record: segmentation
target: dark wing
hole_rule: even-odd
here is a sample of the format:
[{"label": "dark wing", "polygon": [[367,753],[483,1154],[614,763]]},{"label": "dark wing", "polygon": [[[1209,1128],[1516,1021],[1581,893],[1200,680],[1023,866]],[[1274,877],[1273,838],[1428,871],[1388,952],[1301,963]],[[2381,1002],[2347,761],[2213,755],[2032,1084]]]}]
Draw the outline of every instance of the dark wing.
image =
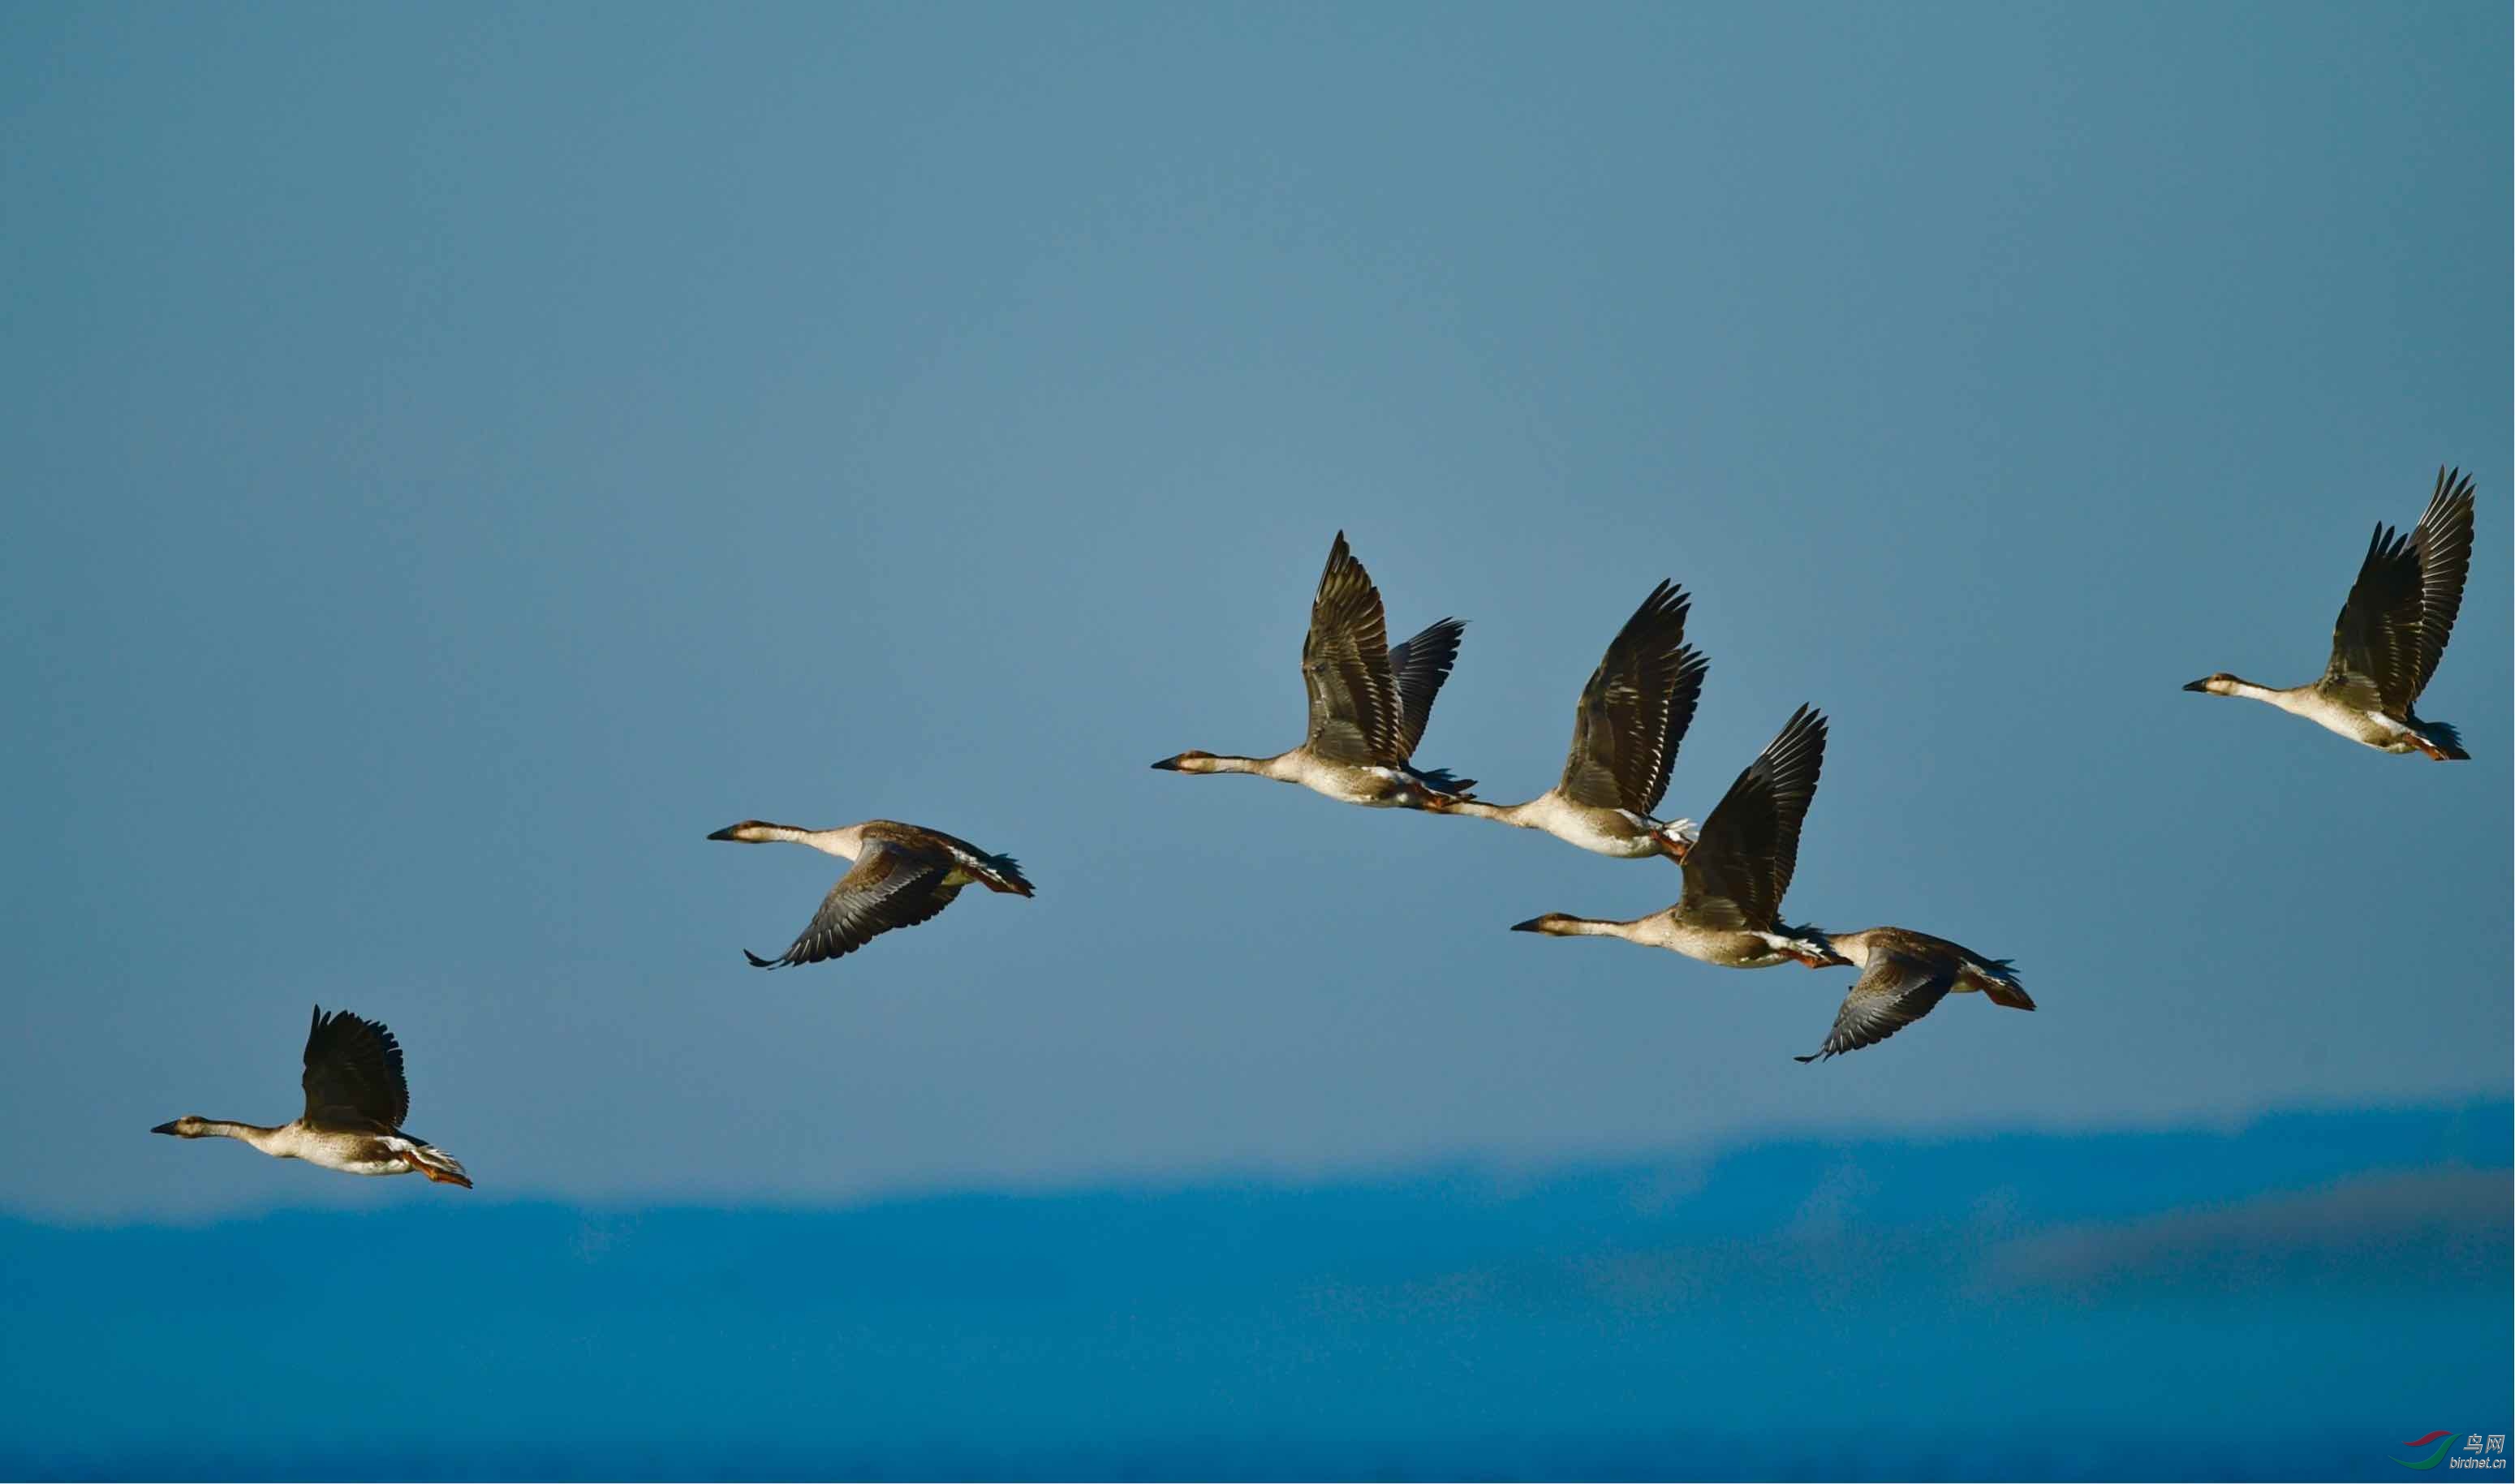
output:
[{"label": "dark wing", "polygon": [[1309,700],[1308,747],[1323,759],[1345,763],[1388,765],[1402,762],[1400,701],[1389,661],[1381,600],[1365,568],[1351,556],[1343,533],[1338,534],[1314,599],[1312,618],[1303,645],[1303,673]]},{"label": "dark wing", "polygon": [[987,852],[966,840],[933,828],[877,819],[860,826],[868,839],[950,858],[956,867],[995,891],[1030,897],[1036,893],[1014,857]]},{"label": "dark wing", "polygon": [[922,924],[936,915],[958,895],[961,886],[943,885],[954,864],[948,857],[869,840],[852,867],[832,888],[805,928],[779,960],[766,960],[745,952],[754,967],[768,968],[816,963],[849,954],[884,931]]},{"label": "dark wing", "polygon": [[1398,747],[1400,761],[1411,759],[1426,727],[1434,700],[1453,668],[1465,623],[1445,617],[1389,651],[1389,662],[1400,703]]},{"label": "dark wing", "polygon": [[1950,992],[1958,971],[1955,964],[1938,965],[1895,953],[1875,957],[1845,998],[1829,1036],[1817,1053],[1795,1058],[1803,1062],[1826,1058],[1881,1042],[1927,1013]]},{"label": "dark wing", "polygon": [[2419,666],[2422,608],[2420,564],[2410,538],[2379,522],[2375,528],[2359,574],[2335,623],[2331,655],[2317,689],[2353,706],[2403,716],[2415,693]]},{"label": "dark wing", "polygon": [[1802,705],[1754,763],[1740,775],[1704,823],[1700,837],[1682,863],[1684,887],[1676,911],[1682,921],[1701,927],[1771,930],[1778,922],[1780,906],[1793,873],[1802,821],[1816,789],[1827,737],[1827,723],[1822,714]]},{"label": "dark wing", "polygon": [[1593,807],[1622,808],[1650,816],[1664,796],[1677,749],[1696,708],[1708,662],[1683,642],[1690,599],[1675,584],[1662,581],[1621,630],[1584,688],[1578,707],[1572,743],[1559,790],[1571,801]]},{"label": "dark wing", "polygon": [[306,1118],[309,1123],[347,1124],[376,1123],[397,1130],[407,1118],[409,1100],[401,1051],[393,1035],[383,1025],[341,1010],[327,1016],[316,1006],[305,1049],[302,1083],[306,1095]]},{"label": "dark wing", "polygon": [[2430,503],[2412,538],[2412,550],[2419,564],[2422,613],[2419,634],[2419,665],[2410,693],[2412,700],[2424,691],[2438,665],[2458,613],[2474,534],[2475,487],[2471,475],[2441,470]]}]

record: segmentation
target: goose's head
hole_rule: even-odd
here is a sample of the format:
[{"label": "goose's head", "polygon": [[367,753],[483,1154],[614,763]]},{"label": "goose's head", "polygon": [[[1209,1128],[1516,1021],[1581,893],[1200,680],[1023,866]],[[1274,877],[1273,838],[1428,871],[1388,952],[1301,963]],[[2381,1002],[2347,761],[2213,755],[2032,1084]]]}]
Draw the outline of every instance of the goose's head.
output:
[{"label": "goose's head", "polygon": [[706,838],[712,841],[722,841],[742,843],[771,843],[777,838],[771,833],[776,827],[759,820],[746,820],[713,833]]},{"label": "goose's head", "polygon": [[2186,684],[2181,688],[2187,691],[2225,696],[2235,694],[2237,685],[2241,683],[2237,677],[2223,671]]},{"label": "goose's head", "polygon": [[153,1127],[150,1133],[187,1138],[204,1136],[209,1121],[197,1115],[186,1115],[174,1121]]},{"label": "goose's head", "polygon": [[1216,758],[1214,754],[1190,749],[1171,758],[1155,762],[1150,765],[1153,769],[1195,773],[1218,771],[1212,764]]}]

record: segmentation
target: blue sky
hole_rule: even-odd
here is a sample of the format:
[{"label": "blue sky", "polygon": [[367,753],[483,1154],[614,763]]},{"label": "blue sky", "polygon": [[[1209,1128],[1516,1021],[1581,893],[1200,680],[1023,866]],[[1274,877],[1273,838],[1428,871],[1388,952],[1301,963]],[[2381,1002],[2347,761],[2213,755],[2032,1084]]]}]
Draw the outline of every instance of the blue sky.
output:
[{"label": "blue sky", "polygon": [[[178,1113],[284,1118],[309,1003],[383,1017],[410,1049],[416,1128],[470,1162],[486,1198],[809,1200],[937,1188],[1618,1153],[1803,1130],[2110,1127],[2504,1092],[2509,1059],[2507,18],[2494,7],[1876,9],[904,9],[16,10],[0,57],[0,265],[14,282],[0,402],[19,492],[0,591],[9,623],[8,971],[22,1066],[0,1084],[14,1208],[91,1217],[429,1197],[133,1134]],[[1307,592],[1343,527],[1406,630],[1449,612],[1471,623],[1422,755],[1523,798],[1556,774],[1574,694],[1614,629],[1659,577],[1688,585],[1711,673],[1669,802],[1697,816],[1802,700],[1831,712],[1835,735],[1790,907],[1827,927],[1902,923],[2019,961],[2039,1014],[1959,1000],[1888,1047],[1803,1072],[1848,976],[1726,972],[1623,946],[1505,935],[1540,910],[1635,916],[1673,898],[1674,873],[1476,823],[1341,808],[1288,787],[1148,772],[1179,748],[1268,752],[1298,741]],[[2276,682],[2312,677],[2371,525],[2412,520],[2445,462],[2477,472],[2481,534],[2463,617],[2426,708],[2463,727],[2472,766],[2389,759],[2178,685],[2221,667]],[[901,816],[1022,857],[1039,898],[975,900],[840,965],[764,977],[737,956],[791,936],[833,874],[816,856],[702,840],[746,815],[818,824]]]},{"label": "blue sky", "polygon": [[[2504,6],[1916,6],[10,8],[0,35],[0,426],[13,492],[0,558],[0,1392],[20,1399],[0,1473],[2385,1473],[2401,1438],[2507,1422],[2510,779],[2510,21]],[[1147,771],[1181,748],[1270,753],[1299,740],[1306,598],[1339,528],[1377,576],[1399,633],[1450,613],[1471,622],[1420,758],[1522,799],[1557,775],[1578,685],[1654,581],[1683,582],[1711,672],[1668,804],[1697,817],[1802,701],[1835,719],[1790,911],[1835,929],[1894,922],[2017,960],[2039,1013],[1958,999],[1887,1045],[1806,1069],[1849,975],[1714,970],[1660,952],[1506,933],[1543,910],[1632,917],[1672,899],[1676,874],[1477,823],[1345,808],[1284,786]],[[2371,524],[2413,520],[2442,463],[2477,474],[2480,533],[2460,627],[2422,709],[2460,725],[2472,764],[2387,759],[2269,712],[2180,692],[2201,674],[2310,679]],[[739,959],[797,930],[836,863],[703,840],[740,818],[923,821],[1023,859],[1038,898],[980,897],[838,964],[763,976]],[[385,1019],[409,1050],[415,1129],[466,1161],[477,1191],[357,1179],[144,1133],[177,1114],[286,1119],[309,1003]],[[189,1364],[284,1386],[373,1317],[395,1294],[408,1379],[476,1426],[449,1443],[423,1416],[351,1439],[303,1412],[203,1405]],[[1922,1371],[1900,1416],[1862,1389],[1901,1356]]]}]

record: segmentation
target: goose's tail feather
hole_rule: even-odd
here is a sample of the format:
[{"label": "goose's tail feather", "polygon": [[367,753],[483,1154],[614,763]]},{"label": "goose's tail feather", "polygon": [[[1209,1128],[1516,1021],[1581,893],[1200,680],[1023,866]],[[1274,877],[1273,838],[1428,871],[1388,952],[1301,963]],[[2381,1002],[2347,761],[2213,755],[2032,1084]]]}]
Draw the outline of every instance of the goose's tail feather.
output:
[{"label": "goose's tail feather", "polygon": [[981,883],[994,891],[1030,897],[1035,894],[1034,887],[1023,874],[1017,861],[1010,855],[990,855],[983,857],[983,868],[973,873]]},{"label": "goose's tail feather", "polygon": [[2032,1011],[2038,1008],[2016,977],[2012,963],[2007,960],[1990,960],[1982,966],[1981,975],[1985,993],[1996,1005]]},{"label": "goose's tail feather", "polygon": [[416,1140],[409,1140],[409,1147],[399,1152],[407,1163],[433,1182],[455,1184],[464,1188],[473,1188],[473,1183],[463,1166],[451,1156],[433,1146]]},{"label": "goose's tail feather", "polygon": [[2457,728],[2449,723],[2422,719],[2416,724],[2418,731],[2443,754],[2445,761],[2469,761],[2469,756],[2460,742]]}]

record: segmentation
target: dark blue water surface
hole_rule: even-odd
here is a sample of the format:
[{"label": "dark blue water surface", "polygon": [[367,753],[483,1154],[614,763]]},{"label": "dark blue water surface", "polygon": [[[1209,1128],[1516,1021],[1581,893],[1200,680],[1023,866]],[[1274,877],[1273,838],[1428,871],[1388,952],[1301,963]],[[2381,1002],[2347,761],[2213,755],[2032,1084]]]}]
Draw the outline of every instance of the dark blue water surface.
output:
[{"label": "dark blue water surface", "polygon": [[1242,1183],[918,1199],[845,1210],[582,1210],[452,1197],[417,1211],[274,1215],[201,1226],[65,1227],[0,1219],[0,1473],[207,1477],[2473,1477],[2403,1471],[2404,1441],[2439,1429],[2506,1433],[2510,1409],[2510,1107],[2282,1115],[2238,1131],[1776,1142],[1708,1158],[1529,1171],[1457,1167],[1312,1185]]}]

